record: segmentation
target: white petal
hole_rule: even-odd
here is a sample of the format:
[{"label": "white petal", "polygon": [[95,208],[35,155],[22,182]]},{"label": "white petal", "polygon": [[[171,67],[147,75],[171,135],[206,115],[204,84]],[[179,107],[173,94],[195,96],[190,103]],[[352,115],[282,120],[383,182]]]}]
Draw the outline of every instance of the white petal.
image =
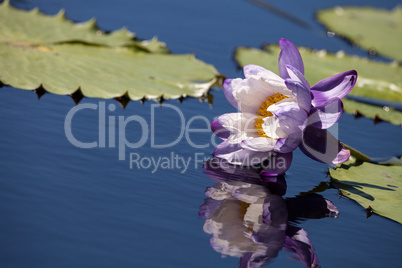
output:
[{"label": "white petal", "polygon": [[225,114],[219,117],[220,122],[223,127],[231,131],[232,134],[228,137],[227,142],[232,143],[239,143],[243,140],[252,139],[250,138],[258,137],[255,127],[255,116],[249,116],[249,117],[244,114],[240,113],[231,113],[229,114]]},{"label": "white petal", "polygon": [[247,65],[243,67],[243,71],[246,78],[254,77],[255,78],[261,78],[266,81],[272,80],[277,81],[283,81],[283,79],[279,76],[271,71],[264,68],[260,66],[256,65]]},{"label": "white petal", "polygon": [[264,137],[259,137],[255,138],[246,140],[243,140],[241,144],[240,144],[242,148],[254,151],[265,152],[272,151],[274,148],[276,141],[276,140],[270,138]]},{"label": "white petal", "polygon": [[267,110],[274,114],[277,111],[287,106],[299,107],[297,103],[294,98],[286,98],[270,106]]},{"label": "white petal", "polygon": [[287,134],[280,128],[279,119],[274,116],[270,116],[263,119],[264,123],[263,123],[262,127],[267,136],[271,137],[272,139],[287,138]]},{"label": "white petal", "polygon": [[267,96],[272,95],[274,92],[266,82],[261,79],[256,79],[252,77],[243,80],[241,79],[233,79],[231,85],[233,89],[233,96],[237,102],[240,110],[245,113],[251,113],[255,114],[260,106]]},{"label": "white petal", "polygon": [[269,83],[270,88],[276,92],[286,96],[289,97],[293,96],[292,91],[287,88],[284,82],[284,80],[279,80],[281,81],[275,80],[267,80],[268,85]]}]

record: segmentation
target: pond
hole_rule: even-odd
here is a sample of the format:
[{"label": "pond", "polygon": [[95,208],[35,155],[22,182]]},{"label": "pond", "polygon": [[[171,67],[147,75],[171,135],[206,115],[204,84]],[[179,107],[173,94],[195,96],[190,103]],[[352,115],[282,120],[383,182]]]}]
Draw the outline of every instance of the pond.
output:
[{"label": "pond", "polygon": [[[266,192],[268,188],[252,182],[255,175],[240,173],[231,182],[225,172],[212,173],[203,168],[203,161],[211,157],[214,139],[207,126],[217,116],[234,110],[226,100],[221,89],[215,88],[211,91],[214,97],[213,105],[190,98],[180,103],[176,100],[165,101],[162,106],[154,102],[130,102],[124,110],[116,101],[84,98],[81,103],[93,104],[96,109],[83,109],[75,114],[72,126],[74,137],[81,142],[100,142],[101,133],[107,133],[105,145],[87,149],[75,147],[66,136],[64,125],[67,115],[74,106],[74,102],[67,96],[46,94],[38,101],[35,93],[5,86],[0,91],[0,153],[0,267],[239,267],[239,252],[225,250],[223,244],[243,239],[246,231],[235,224],[240,218],[234,214],[233,224],[223,230],[221,247],[214,246],[207,224],[214,225],[201,216],[224,203],[214,204],[209,200],[213,187],[252,187],[246,198],[262,194],[294,218],[289,222],[285,219],[279,223],[290,226],[289,230],[309,235],[304,237],[304,247],[296,255],[284,245],[284,233],[267,231],[261,239],[279,235],[278,239],[266,243],[265,252],[253,256],[269,267],[302,267],[311,262],[303,257],[316,258],[322,267],[399,267],[401,262],[402,230],[398,223],[377,215],[366,218],[366,210],[353,201],[340,196],[337,189],[329,188],[311,197],[314,204],[328,204],[325,208],[313,206],[300,196],[318,186],[327,185],[327,165],[312,161],[297,149],[294,154],[293,164],[285,176],[287,189],[283,197]],[[276,7],[304,21],[309,27],[304,27],[244,0],[195,1],[173,0],[102,1],[52,0],[14,0],[10,4],[22,9],[38,8],[46,14],[54,14],[63,8],[72,21],[85,21],[95,16],[101,29],[111,31],[125,26],[143,39],[149,39],[156,35],[174,53],[184,54],[193,53],[200,59],[215,66],[226,77],[242,77],[232,57],[236,46],[260,47],[264,43],[276,43],[283,36],[298,45],[331,51],[343,50],[351,54],[367,56],[365,52],[338,38],[329,38],[324,28],[315,21],[314,14],[319,9],[340,5],[367,5],[393,9],[400,1],[288,1],[274,2]],[[355,119],[352,115],[344,113],[339,121],[339,138],[345,143],[373,157],[399,156],[401,152],[401,127],[384,122],[377,124],[366,118]],[[118,125],[118,117],[127,118],[134,114],[146,120],[150,133],[140,148],[118,147],[118,140],[122,132],[131,143],[140,141],[143,129],[136,123],[127,124],[125,128]],[[181,124],[205,131],[188,133],[182,137]],[[236,203],[227,207],[228,211],[247,209],[241,201]],[[159,166],[155,163],[162,158],[169,159],[170,165]],[[209,120],[192,120],[197,116],[203,116]],[[108,124],[110,118],[115,118],[116,125]],[[99,122],[103,115],[108,121]],[[242,256],[243,262],[251,255]]]}]

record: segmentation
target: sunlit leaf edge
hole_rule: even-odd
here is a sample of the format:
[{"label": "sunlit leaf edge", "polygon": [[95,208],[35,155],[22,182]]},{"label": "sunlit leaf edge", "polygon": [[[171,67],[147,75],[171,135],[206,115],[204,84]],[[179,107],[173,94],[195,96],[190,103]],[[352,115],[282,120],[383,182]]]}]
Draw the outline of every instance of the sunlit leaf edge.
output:
[{"label": "sunlit leaf edge", "polygon": [[402,125],[402,112],[396,110],[391,107],[385,107],[387,106],[382,107],[364,103],[346,98],[342,99],[344,106],[344,111],[348,113],[352,114],[357,118],[363,116],[372,119],[374,123],[378,123],[382,121],[388,122],[397,125]]},{"label": "sunlit leaf edge", "polygon": [[[364,34],[360,29],[358,36],[350,32],[350,27],[345,27],[329,22],[326,16],[336,14],[340,8],[343,14],[345,12],[357,12],[361,14],[363,12],[376,12],[379,14],[383,13],[388,14],[387,18],[399,15],[400,19],[399,23],[402,23],[402,6],[397,5],[396,7],[390,10],[382,8],[378,8],[367,6],[338,6],[317,11],[315,15],[317,21],[329,32],[335,33],[339,37],[343,39],[354,46],[358,46],[364,49],[371,55],[380,55],[390,59],[394,59],[400,62],[402,61],[402,54],[397,47],[400,43],[402,37],[400,33],[384,35],[384,31],[377,31],[381,36],[376,38],[377,42],[383,42],[387,37],[395,39],[386,43],[388,45],[394,42],[394,49],[388,49],[385,47],[380,46],[374,47],[372,43],[368,43],[366,39],[360,40]],[[371,27],[366,35],[371,35],[375,34],[374,30]],[[374,18],[371,16],[369,20],[378,24],[379,20]],[[352,26],[357,25],[356,21],[354,21]],[[348,25],[352,25],[351,21]],[[343,18],[344,24],[346,22]],[[399,37],[399,41],[396,39]]]}]

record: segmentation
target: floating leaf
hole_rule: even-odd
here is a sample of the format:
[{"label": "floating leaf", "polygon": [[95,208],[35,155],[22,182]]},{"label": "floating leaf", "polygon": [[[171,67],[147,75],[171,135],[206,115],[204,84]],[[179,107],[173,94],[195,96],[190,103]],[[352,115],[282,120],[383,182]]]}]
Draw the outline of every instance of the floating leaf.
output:
[{"label": "floating leaf", "polygon": [[[402,68],[396,64],[390,64],[372,61],[361,57],[345,55],[342,51],[335,54],[329,53],[323,50],[317,51],[301,47],[299,49],[305,65],[305,75],[311,85],[323,79],[348,70],[354,69],[358,71],[358,78],[354,89],[348,94],[357,96],[381,99],[391,101],[402,101]],[[278,45],[271,44],[260,49],[241,47],[237,48],[235,54],[235,59],[240,66],[251,64],[257,64],[278,73],[278,57],[280,49]],[[370,117],[377,114],[383,120],[390,121],[395,124],[400,124],[400,118],[399,113],[392,109],[390,114],[385,111],[380,112],[381,108],[375,109],[364,104],[349,101],[345,101],[345,111],[353,113],[357,110],[363,115]],[[392,118],[395,114],[399,114],[396,118]]]},{"label": "floating leaf", "polygon": [[364,207],[378,214],[402,223],[402,194],[401,190],[402,184],[402,166],[388,166],[365,162],[361,163],[350,161],[348,164],[345,164],[335,170],[330,170],[330,173],[332,185],[339,189],[343,195],[354,200]]},{"label": "floating leaf", "polygon": [[360,102],[345,98],[342,99],[344,106],[344,111],[348,113],[354,114],[356,116],[364,116],[373,119],[375,123],[377,120],[383,121],[387,121],[393,124],[398,125],[402,125],[402,112],[399,111],[387,106],[381,107]]},{"label": "floating leaf", "polygon": [[157,41],[156,39],[141,41],[135,39],[135,34],[130,32],[124,28],[107,34],[97,27],[96,20],[92,19],[86,22],[78,23],[74,23],[66,18],[64,10],[53,16],[43,14],[36,8],[30,11],[23,11],[12,7],[7,0],[0,5],[0,38],[1,42],[31,45],[53,45],[58,43],[73,42],[77,42],[105,46],[129,46],[154,52],[168,52],[165,44]]},{"label": "floating leaf", "polygon": [[216,80],[217,72],[214,67],[198,60],[192,55],[175,55],[167,54],[162,44],[155,39],[144,41],[138,41],[125,29],[107,34],[100,32],[94,20],[84,23],[74,24],[66,19],[62,12],[54,16],[46,16],[35,10],[27,12],[18,10],[12,7],[5,1],[0,7],[0,80],[4,84],[23,89],[30,90],[41,88],[56,94],[72,94],[78,91],[87,97],[108,98],[117,98],[125,96],[133,100],[148,99],[162,99],[178,98],[182,96],[200,97],[206,94]]},{"label": "floating leaf", "polygon": [[317,19],[327,27],[330,31],[334,32],[367,50],[373,53],[377,52],[384,56],[402,61],[402,52],[400,44],[402,43],[402,7],[397,7],[392,10],[379,9],[370,7],[337,7],[330,9],[322,10],[317,13]]}]

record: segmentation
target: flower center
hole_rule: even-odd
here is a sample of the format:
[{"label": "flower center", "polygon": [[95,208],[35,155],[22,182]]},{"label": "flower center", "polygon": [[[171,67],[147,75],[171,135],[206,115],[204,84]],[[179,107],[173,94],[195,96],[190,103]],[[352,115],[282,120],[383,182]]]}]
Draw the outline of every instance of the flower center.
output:
[{"label": "flower center", "polygon": [[288,98],[288,97],[279,93],[275,93],[271,96],[268,96],[261,104],[256,114],[258,116],[255,120],[255,128],[259,136],[264,137],[268,137],[264,131],[262,126],[264,122],[263,118],[274,115],[271,112],[267,111],[268,107],[284,99]]}]

